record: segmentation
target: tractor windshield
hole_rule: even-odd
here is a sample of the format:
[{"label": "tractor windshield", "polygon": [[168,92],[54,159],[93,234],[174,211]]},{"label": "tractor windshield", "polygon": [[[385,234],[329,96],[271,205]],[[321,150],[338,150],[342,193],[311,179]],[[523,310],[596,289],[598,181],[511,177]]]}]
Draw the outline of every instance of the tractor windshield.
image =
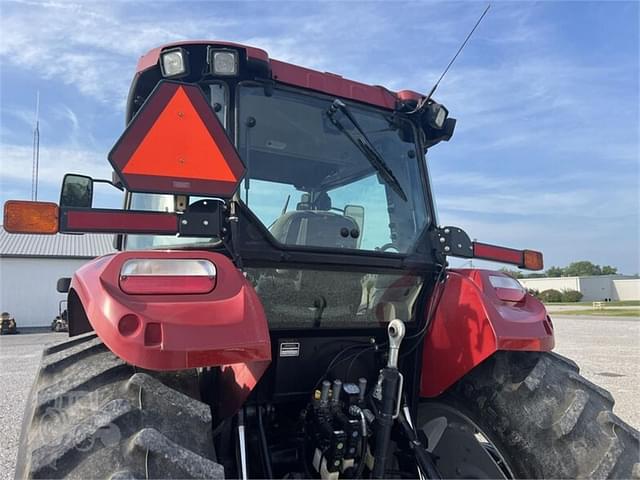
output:
[{"label": "tractor windshield", "polygon": [[[384,251],[406,253],[413,247],[428,218],[413,130],[410,124],[387,112],[350,104],[349,112],[357,122],[351,122],[343,111],[329,113],[334,99],[279,89],[266,92],[264,86],[244,85],[239,90],[238,147],[247,167],[247,173],[240,192],[241,198],[280,243],[290,245]],[[353,137],[360,137],[357,125],[398,182],[400,190],[385,179]]]}]

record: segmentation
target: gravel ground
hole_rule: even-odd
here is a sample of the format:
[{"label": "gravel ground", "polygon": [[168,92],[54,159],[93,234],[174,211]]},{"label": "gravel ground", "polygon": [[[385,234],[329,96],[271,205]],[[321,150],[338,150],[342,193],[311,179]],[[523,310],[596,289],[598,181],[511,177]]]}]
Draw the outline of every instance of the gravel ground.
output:
[{"label": "gravel ground", "polygon": [[[619,317],[562,316],[556,313],[553,317],[556,335],[556,351],[574,360],[580,365],[582,374],[590,380],[610,391],[616,400],[614,411],[624,420],[640,430],[640,411],[637,400],[640,393],[640,349],[640,319]],[[38,366],[43,345],[66,339],[65,333],[40,332],[34,333],[24,332],[18,335],[0,336],[0,360],[3,367],[0,371],[0,437],[2,444],[0,451],[0,480],[13,479],[16,454],[25,402]]]},{"label": "gravel ground", "polygon": [[560,312],[551,315],[554,324],[556,337],[556,352],[573,360],[579,365],[583,376],[612,393],[616,401],[614,412],[633,427],[640,430],[640,407],[638,401],[640,394],[640,318],[628,317],[561,316]]},{"label": "gravel ground", "polygon": [[[547,305],[547,311],[551,314],[556,313],[561,314],[562,311],[590,310],[592,310],[595,308],[591,305]],[[640,307],[636,306],[622,305],[618,306],[614,305],[605,305],[602,311],[606,311],[607,307],[618,310],[636,310]]]},{"label": "gravel ground", "polygon": [[2,447],[0,451],[0,480],[7,480],[14,477],[15,460],[25,404],[40,361],[42,348],[44,344],[66,339],[67,333],[55,333],[42,330],[30,333],[23,328],[18,335],[0,335],[0,363],[2,367],[0,371],[0,437],[2,441]]}]

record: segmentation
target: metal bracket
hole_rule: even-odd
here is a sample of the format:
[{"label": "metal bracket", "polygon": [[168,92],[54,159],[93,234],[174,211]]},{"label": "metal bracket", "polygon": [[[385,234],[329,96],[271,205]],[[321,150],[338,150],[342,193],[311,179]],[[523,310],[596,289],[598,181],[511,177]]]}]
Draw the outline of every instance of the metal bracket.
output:
[{"label": "metal bracket", "polygon": [[474,253],[473,248],[473,244],[468,235],[461,228],[453,226],[446,226],[444,227],[439,227],[432,232],[433,245],[436,251],[446,256],[453,256],[467,258],[472,258]]},{"label": "metal bracket", "polygon": [[192,237],[212,237],[221,238],[223,233],[222,231],[223,225],[223,211],[224,205],[221,201],[210,200],[201,200],[189,206],[185,212],[179,215],[178,226],[180,235]]}]

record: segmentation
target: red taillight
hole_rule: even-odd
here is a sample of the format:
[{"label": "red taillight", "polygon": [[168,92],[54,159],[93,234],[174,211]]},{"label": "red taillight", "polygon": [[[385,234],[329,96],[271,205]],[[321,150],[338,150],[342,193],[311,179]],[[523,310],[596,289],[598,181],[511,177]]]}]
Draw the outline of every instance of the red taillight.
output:
[{"label": "red taillight", "polygon": [[127,294],[203,294],[211,292],[216,286],[216,267],[211,261],[204,259],[177,259],[139,258],[126,261],[121,268],[119,285],[121,289]]},{"label": "red taillight", "polygon": [[542,253],[530,250],[519,250],[493,245],[473,242],[473,257],[481,259],[517,265],[518,267],[530,270],[543,270],[543,258]]},{"label": "red taillight", "polygon": [[518,265],[522,265],[523,254],[521,250],[519,250],[493,245],[474,242],[473,245],[473,249],[474,257],[479,258]]}]

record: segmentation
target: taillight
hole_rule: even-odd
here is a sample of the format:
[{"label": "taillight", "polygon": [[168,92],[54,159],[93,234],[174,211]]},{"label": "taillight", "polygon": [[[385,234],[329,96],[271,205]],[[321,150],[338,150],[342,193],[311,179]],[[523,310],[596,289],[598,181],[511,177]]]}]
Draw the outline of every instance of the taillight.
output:
[{"label": "taillight", "polygon": [[495,290],[498,298],[504,301],[518,302],[524,299],[526,292],[520,283],[514,278],[507,276],[490,275],[489,280],[492,286]]},{"label": "taillight", "polygon": [[125,293],[132,294],[203,294],[211,292],[216,287],[216,267],[211,261],[204,259],[177,259],[139,258],[127,260],[121,268],[119,281],[120,287]]}]

